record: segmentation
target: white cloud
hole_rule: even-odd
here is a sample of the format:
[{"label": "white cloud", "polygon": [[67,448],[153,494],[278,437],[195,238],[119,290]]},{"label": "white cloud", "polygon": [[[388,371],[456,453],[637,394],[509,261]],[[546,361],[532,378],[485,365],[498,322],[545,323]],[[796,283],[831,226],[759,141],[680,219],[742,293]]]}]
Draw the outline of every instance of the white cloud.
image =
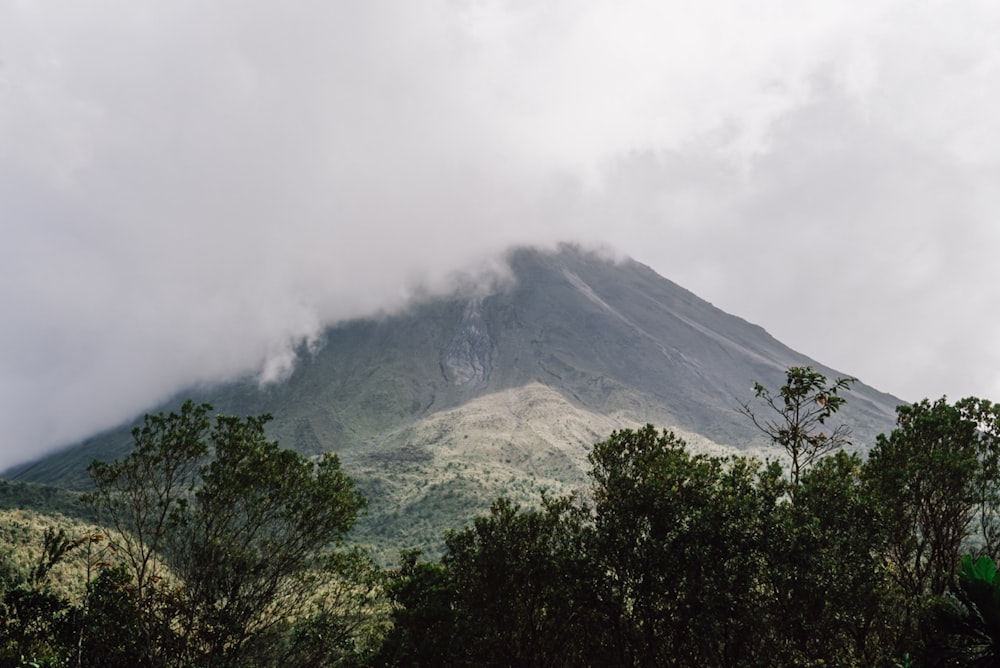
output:
[{"label": "white cloud", "polygon": [[326,323],[402,303],[417,281],[440,288],[454,271],[477,263],[510,243],[608,242],[726,309],[759,323],[800,350],[902,396],[988,394],[1000,388],[995,303],[1000,126],[995,82],[1000,64],[1000,13],[991,3],[965,2],[703,2],[455,0],[275,3],[182,1],[156,4],[106,0],[90,4],[9,2],[0,6],[0,299],[8,326],[0,328],[0,461],[23,459],[127,416],[189,383],[250,373],[280,376],[298,343],[314,339]]}]

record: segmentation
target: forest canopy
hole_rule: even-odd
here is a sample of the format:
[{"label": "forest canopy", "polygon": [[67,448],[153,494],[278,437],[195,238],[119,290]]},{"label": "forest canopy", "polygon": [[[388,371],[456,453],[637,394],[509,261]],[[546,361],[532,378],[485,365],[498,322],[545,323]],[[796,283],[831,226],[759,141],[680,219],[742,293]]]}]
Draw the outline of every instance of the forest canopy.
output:
[{"label": "forest canopy", "polygon": [[[788,453],[792,464],[693,453],[674,433],[651,426],[616,431],[590,450],[590,486],[570,496],[543,496],[529,507],[499,497],[486,514],[448,532],[439,558],[404,550],[396,567],[382,569],[345,539],[365,503],[334,454],[308,459],[265,438],[266,417],[212,417],[210,405],[185,403],[179,412],[150,416],[133,432],[134,448],[125,459],[90,466],[94,489],[85,499],[98,517],[93,530],[76,535],[50,529],[29,563],[6,553],[0,571],[0,658],[3,665],[95,666],[482,665],[509,666],[758,666],[791,665],[900,666],[991,665],[1000,658],[1000,581],[994,560],[1000,547],[1000,407],[982,399],[927,401],[898,407],[896,429],[879,437],[865,457],[845,450],[850,435],[834,422],[854,379],[828,379],[808,367],[792,367],[778,390],[756,386],[755,405],[743,404],[744,413]],[[87,565],[81,583],[66,590],[54,581],[58,565],[72,559]]]}]

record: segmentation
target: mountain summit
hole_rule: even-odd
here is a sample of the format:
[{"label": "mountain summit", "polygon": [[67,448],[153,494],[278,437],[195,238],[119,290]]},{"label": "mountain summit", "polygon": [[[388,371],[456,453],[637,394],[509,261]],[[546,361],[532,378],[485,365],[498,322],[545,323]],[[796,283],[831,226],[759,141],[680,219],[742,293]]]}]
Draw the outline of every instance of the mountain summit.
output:
[{"label": "mountain summit", "polygon": [[[458,525],[499,494],[530,499],[539,488],[561,493],[584,484],[588,448],[615,429],[652,422],[685,436],[694,450],[765,452],[766,443],[737,407],[752,398],[754,381],[776,390],[790,365],[810,365],[830,377],[844,376],[786,347],[757,326],[722,311],[641,264],[564,246],[553,252],[519,248],[506,256],[513,277],[489,291],[421,301],[402,313],[344,323],[328,330],[321,348],[301,361],[288,380],[262,388],[250,381],[190,393],[228,414],[273,413],[269,432],[284,445],[308,454],[335,450],[373,504],[364,530],[376,542],[398,545],[435,543],[444,527]],[[122,456],[131,445],[126,426],[41,461],[8,472],[8,477],[73,486],[83,485],[86,462]],[[842,413],[860,448],[873,444],[875,434],[892,429],[897,399],[857,382]]]}]

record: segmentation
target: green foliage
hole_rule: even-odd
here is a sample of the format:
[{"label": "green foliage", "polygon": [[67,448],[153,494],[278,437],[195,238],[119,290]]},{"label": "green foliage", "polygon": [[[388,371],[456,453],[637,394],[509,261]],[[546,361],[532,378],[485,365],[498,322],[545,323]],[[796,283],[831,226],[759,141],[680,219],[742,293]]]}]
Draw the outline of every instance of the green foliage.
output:
[{"label": "green foliage", "polygon": [[245,649],[241,665],[300,666],[367,665],[379,647],[387,631],[388,611],[384,595],[385,575],[373,562],[357,549],[329,554],[311,569],[307,580],[313,593],[296,608],[287,610],[288,615],[254,636]]},{"label": "green foliage", "polygon": [[[871,491],[882,513],[881,521],[888,533],[888,558],[893,576],[905,595],[913,602],[925,595],[940,596],[948,589],[964,546],[977,533],[975,522],[978,513],[983,519],[991,543],[994,539],[996,514],[995,472],[998,436],[993,419],[995,408],[987,402],[971,399],[951,405],[943,398],[932,403],[927,400],[898,408],[898,427],[888,436],[880,436],[869,456],[866,472]],[[991,421],[984,424],[983,415],[990,415]]]},{"label": "green foliage", "polygon": [[376,665],[432,666],[458,663],[464,640],[459,630],[460,614],[454,603],[458,596],[456,587],[448,570],[442,564],[418,561],[421,553],[417,550],[409,550],[401,552],[401,567],[391,575],[387,586],[388,594],[394,604],[392,629],[382,646]]},{"label": "green foliage", "polygon": [[13,564],[8,553],[0,563],[0,665],[17,665],[28,660],[41,665],[56,665],[74,634],[73,611],[70,600],[63,594],[54,589],[50,578],[53,567],[66,559],[70,553],[90,541],[90,536],[72,541],[63,530],[51,528],[45,530],[42,548],[34,563],[26,567]]},{"label": "green foliage", "polygon": [[[1000,539],[1000,408],[982,400],[923,402],[898,408],[898,429],[879,438],[867,461],[855,454],[827,451],[839,432],[820,428],[842,405],[849,378],[831,384],[809,368],[792,368],[786,386],[774,397],[758,385],[757,396],[780,416],[769,424],[792,458],[792,476],[777,463],[693,454],[676,434],[653,427],[616,431],[589,452],[591,490],[586,495],[542,496],[534,508],[502,496],[466,527],[445,534],[441,559],[421,562],[418,551],[404,552],[398,569],[385,573],[359,550],[344,550],[343,541],[365,502],[333,454],[310,459],[281,448],[264,433],[269,417],[211,417],[209,406],[185,403],[177,414],[150,416],[134,434],[137,448],[124,460],[90,467],[96,488],[88,499],[108,522],[108,564],[87,555],[88,582],[74,595],[52,586],[56,572],[100,537],[51,529],[28,560],[9,551],[0,565],[0,664],[99,666],[316,666],[340,665],[473,666],[721,666],[826,665],[850,666],[997,665],[1000,655],[1000,573],[987,554]],[[478,504],[476,470],[454,464],[451,478],[424,480],[424,495],[411,498],[431,516],[440,504]],[[3,529],[14,539],[24,532],[12,525]]]},{"label": "green foliage", "polygon": [[588,559],[589,530],[585,521],[586,511],[567,498],[543,499],[540,509],[523,510],[505,499],[496,500],[488,515],[477,517],[472,526],[448,535],[446,552],[440,564],[417,563],[417,553],[404,554],[403,564],[389,590],[398,607],[394,615],[394,629],[379,660],[394,665],[428,665],[551,666],[605,663],[606,648],[600,626],[602,599],[592,586],[598,581],[595,564]]},{"label": "green foliage", "polygon": [[592,509],[568,499],[544,500],[540,509],[526,511],[501,498],[468,528],[448,535],[446,552],[439,563],[420,563],[409,553],[389,588],[395,604],[394,627],[378,659],[385,665],[631,665],[635,666],[912,665],[908,650],[923,650],[919,630],[899,611],[901,599],[885,560],[889,535],[882,523],[883,512],[860,457],[842,452],[815,461],[795,482],[784,480],[781,466],[742,458],[724,459],[689,453],[682,439],[648,425],[642,429],[617,431],[591,451]]},{"label": "green foliage", "polygon": [[442,562],[451,575],[458,594],[457,600],[464,632],[465,660],[474,665],[512,665],[535,666],[578,665],[586,660],[602,663],[602,635],[594,620],[602,618],[602,600],[594,586],[597,581],[595,566],[588,558],[589,530],[584,521],[586,511],[574,505],[570,498],[543,499],[541,508],[523,511],[503,498],[494,503],[489,515],[477,518],[471,527],[448,535],[446,553]]},{"label": "green foliage", "polygon": [[250,638],[304,603],[315,589],[308,575],[329,546],[338,543],[351,526],[364,503],[332,453],[321,456],[316,463],[265,438],[264,427],[270,416],[245,418],[219,417],[208,438],[215,458],[199,470],[201,484],[188,504],[178,508],[167,551],[170,567],[183,583],[188,604],[199,612],[190,629],[208,654],[239,661]]},{"label": "green foliage", "polygon": [[111,522],[110,546],[127,565],[135,581],[136,595],[143,610],[153,608],[150,598],[158,595],[158,586],[166,575],[163,555],[170,532],[186,512],[188,502],[197,481],[198,466],[208,455],[206,437],[210,427],[209,404],[196,405],[188,401],[177,414],[146,416],[143,427],[136,427],[132,433],[136,448],[124,460],[107,463],[95,461],[87,468],[96,490],[84,498],[97,510],[102,521]]},{"label": "green foliage", "polygon": [[634,665],[763,666],[817,662],[875,665],[891,655],[883,640],[891,635],[874,512],[863,493],[860,459],[842,453],[820,463],[803,475],[794,499],[778,465],[737,458],[729,460],[691,454],[674,434],[650,427],[616,432],[592,449],[593,510],[567,499],[544,499],[539,510],[523,510],[503,498],[465,530],[450,533],[441,563],[420,563],[409,553],[389,590],[396,604],[394,627],[380,659],[392,665]]},{"label": "green foliage", "polygon": [[948,597],[938,600],[932,610],[930,628],[931,632],[927,664],[945,666],[996,666],[1000,661],[1000,580],[995,562],[989,557],[974,558],[970,555],[965,555],[958,570],[957,579]]},{"label": "green foliage", "polygon": [[781,387],[776,396],[759,382],[754,384],[755,397],[768,410],[769,418],[760,416],[746,403],[741,405],[741,412],[749,418],[757,428],[769,437],[773,443],[782,447],[791,459],[790,475],[793,485],[797,485],[804,470],[828,454],[849,444],[850,429],[843,423],[830,430],[826,429],[826,421],[842,408],[847,400],[839,393],[850,389],[856,378],[839,378],[828,385],[825,376],[809,367],[790,367],[786,373],[786,384]]},{"label": "green foliage", "polygon": [[894,618],[894,600],[881,554],[885,540],[877,510],[865,490],[863,464],[858,456],[840,451],[820,461],[803,475],[793,497],[776,508],[777,527],[769,532],[767,579],[772,602],[773,630],[777,643],[773,651],[786,664],[820,658],[845,664],[880,665],[892,654],[898,630]]},{"label": "green foliage", "polygon": [[747,665],[760,659],[766,650],[768,620],[763,613],[762,580],[768,563],[765,540],[774,527],[774,511],[783,490],[777,466],[763,467],[741,458],[731,462],[687,453],[684,442],[667,431],[658,434],[650,424],[638,431],[622,430],[595,446],[591,456],[595,506],[594,556],[607,582],[616,663],[623,665]]},{"label": "green foliage", "polygon": [[37,661],[56,658],[59,647],[58,641],[69,607],[67,600],[55,593],[51,589],[16,580],[3,583],[4,592],[0,612],[0,662],[4,665],[17,665],[27,657]]},{"label": "green foliage", "polygon": [[0,511],[11,510],[31,511],[51,517],[59,516],[89,523],[94,521],[93,509],[83,502],[80,493],[48,485],[5,480],[0,480]]},{"label": "green foliage", "polygon": [[75,665],[86,666],[101,666],[107,668],[125,668],[148,665],[144,650],[146,646],[141,620],[144,613],[139,604],[130,571],[124,564],[104,567],[87,586],[87,596],[74,612],[76,627],[74,638],[75,642],[70,648],[70,655],[76,659]]},{"label": "green foliage", "polygon": [[971,397],[950,405],[944,398],[931,402],[927,400],[897,408],[897,427],[887,436],[879,436],[864,469],[866,492],[878,514],[878,523],[883,533],[882,555],[886,563],[887,582],[891,585],[896,606],[897,647],[907,649],[926,662],[933,662],[950,615],[942,612],[955,608],[956,574],[963,551],[985,552],[996,548],[998,537],[997,459],[1000,454],[1000,432],[997,421],[998,407],[986,401]]},{"label": "green foliage", "polygon": [[336,561],[336,549],[365,503],[332,453],[311,461],[268,440],[263,429],[270,417],[209,417],[210,405],[186,402],[177,414],[147,416],[143,426],[133,431],[136,448],[126,459],[109,464],[95,462],[89,469],[97,489],[88,498],[115,527],[108,542],[129,573],[130,600],[135,608],[145,664],[154,665],[271,665],[282,645],[273,638],[274,630],[312,605],[320,607],[317,619],[332,619],[323,608],[326,587],[344,572],[331,568]]},{"label": "green foliage", "polygon": [[[971,555],[964,555],[961,562],[958,575],[960,582],[981,582],[990,585],[996,586],[1000,585],[998,581],[998,571],[996,565],[990,557],[982,557],[978,559],[974,559]],[[1000,597],[995,601],[998,605],[998,609],[1000,609]],[[1000,589],[996,592],[1000,595]]]},{"label": "green foliage", "polygon": [[1000,555],[1000,405],[973,397],[958,401],[956,405],[967,419],[977,425],[976,435],[978,442],[979,465],[980,469],[976,478],[976,524],[975,539],[982,542],[973,546],[976,552],[982,555]]}]

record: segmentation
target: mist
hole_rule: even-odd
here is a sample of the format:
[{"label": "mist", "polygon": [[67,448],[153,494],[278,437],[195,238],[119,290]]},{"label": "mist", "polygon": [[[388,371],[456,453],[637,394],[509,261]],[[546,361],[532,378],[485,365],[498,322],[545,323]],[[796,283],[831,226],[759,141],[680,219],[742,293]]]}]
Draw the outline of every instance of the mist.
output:
[{"label": "mist", "polygon": [[370,1],[362,3],[171,2],[0,3],[0,368],[0,467],[28,460],[136,415],[186,387],[244,377],[275,381],[293,369],[297,353],[319,343],[324,328],[344,320],[400,308],[415,294],[444,292],[484,267],[483,281],[502,272],[497,259],[512,245],[552,246],[563,241],[615,248],[727,310],[758,324],[797,350],[907,400],[947,395],[1000,398],[1000,316],[996,316],[1000,201],[1000,9],[974,2],[795,3],[542,1]]}]

